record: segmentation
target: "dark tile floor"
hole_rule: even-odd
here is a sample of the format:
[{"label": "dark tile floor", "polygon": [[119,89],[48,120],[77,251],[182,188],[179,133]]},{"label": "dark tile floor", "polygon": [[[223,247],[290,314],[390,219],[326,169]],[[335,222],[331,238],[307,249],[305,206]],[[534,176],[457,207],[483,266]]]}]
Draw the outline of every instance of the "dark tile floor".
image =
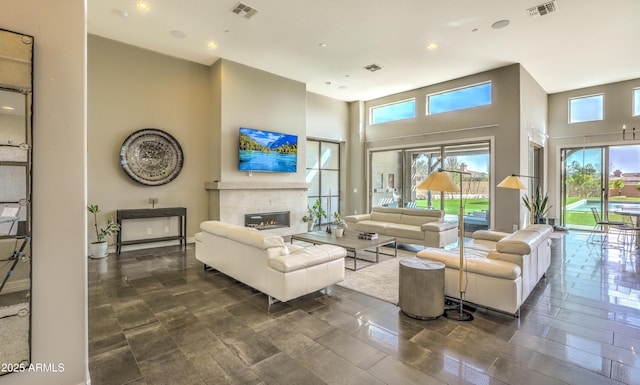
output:
[{"label": "dark tile floor", "polygon": [[419,321],[404,316],[396,306],[337,286],[272,308],[269,314],[265,296],[217,272],[204,272],[200,263],[195,260],[193,244],[185,249],[171,247],[124,252],[120,256],[111,255],[107,260],[89,260],[89,348],[92,385],[113,384],[445,384],[640,384],[640,360],[636,353],[640,344],[640,264],[635,256],[621,259],[618,250],[605,250],[587,245],[585,233],[571,233],[554,241],[551,268],[524,305],[519,319],[477,308],[473,322],[457,322],[442,318],[432,321]]}]

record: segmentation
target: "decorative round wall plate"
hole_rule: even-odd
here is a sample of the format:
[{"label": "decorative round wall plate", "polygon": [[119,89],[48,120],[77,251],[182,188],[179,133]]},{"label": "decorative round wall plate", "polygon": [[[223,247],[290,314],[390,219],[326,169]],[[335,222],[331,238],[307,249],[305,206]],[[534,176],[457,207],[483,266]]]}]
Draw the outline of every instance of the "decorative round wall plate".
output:
[{"label": "decorative round wall plate", "polygon": [[181,171],[184,159],[182,150],[180,145],[175,138],[166,132],[158,129],[147,128],[134,132],[126,138],[121,147],[120,154],[120,162],[123,169],[128,176],[139,183],[146,185],[160,185],[168,183],[178,176]]}]

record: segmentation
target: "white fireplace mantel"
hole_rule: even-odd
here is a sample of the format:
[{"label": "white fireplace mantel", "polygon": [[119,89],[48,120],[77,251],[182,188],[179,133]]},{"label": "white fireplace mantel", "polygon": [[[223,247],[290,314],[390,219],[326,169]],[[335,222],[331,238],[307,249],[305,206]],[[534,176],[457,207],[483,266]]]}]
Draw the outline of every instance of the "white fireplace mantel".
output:
[{"label": "white fireplace mantel", "polygon": [[255,182],[233,181],[227,182],[211,181],[205,183],[205,189],[210,190],[308,190],[312,184],[303,182],[267,182],[261,181]]},{"label": "white fireplace mantel", "polygon": [[205,182],[205,188],[209,197],[209,219],[244,226],[244,214],[251,213],[290,211],[290,227],[279,228],[267,230],[283,236],[290,235],[307,231],[307,223],[302,221],[303,216],[308,214],[308,203],[307,194],[310,184],[305,182],[292,182],[282,181],[278,182],[262,181],[230,181],[226,182],[216,181]]}]

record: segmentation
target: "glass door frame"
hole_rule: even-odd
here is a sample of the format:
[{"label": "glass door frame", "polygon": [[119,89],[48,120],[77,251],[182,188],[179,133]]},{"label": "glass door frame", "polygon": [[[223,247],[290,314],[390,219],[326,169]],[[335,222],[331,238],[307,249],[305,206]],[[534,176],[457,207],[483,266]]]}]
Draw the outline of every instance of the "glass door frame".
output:
[{"label": "glass door frame", "polygon": [[[560,216],[562,225],[570,228],[582,230],[591,230],[595,224],[595,219],[592,225],[587,225],[583,227],[568,227],[572,224],[567,223],[567,215],[569,210],[567,210],[568,177],[567,172],[567,157],[566,152],[572,150],[583,151],[596,149],[600,150],[600,161],[601,165],[599,170],[596,169],[600,177],[600,185],[595,187],[599,190],[599,195],[594,198],[599,200],[600,204],[597,208],[600,214],[602,219],[607,219],[609,212],[608,208],[609,196],[608,192],[609,180],[609,149],[610,145],[594,145],[586,146],[567,146],[560,148],[560,163],[561,167],[560,174],[560,185],[561,189],[560,193],[561,207],[561,211]],[[589,217],[593,218],[592,213],[587,213]],[[586,166],[583,161],[582,167]]]},{"label": "glass door frame", "polygon": [[[342,212],[340,194],[341,189],[342,163],[342,142],[310,138],[306,138],[307,143],[314,142],[318,144],[318,168],[306,166],[306,171],[307,177],[311,169],[317,171],[318,185],[318,195],[311,195],[309,190],[307,198],[309,208],[313,205],[316,199],[320,199],[322,207],[328,217],[322,219],[316,224],[317,226],[329,224],[333,222],[333,212]],[[323,167],[322,161],[322,150],[324,144],[329,144],[337,147],[337,164],[338,168]],[[338,176],[337,182],[338,184],[336,191],[329,189],[330,193],[323,193],[323,175],[322,171],[330,171],[337,172]],[[309,151],[309,147],[307,144],[307,151]]]},{"label": "glass door frame", "polygon": [[[494,144],[494,137],[481,137],[471,139],[467,141],[451,141],[436,143],[425,143],[408,146],[382,147],[367,149],[367,160],[366,165],[368,178],[367,183],[367,206],[369,213],[374,205],[374,190],[380,183],[379,179],[379,175],[374,175],[376,172],[373,161],[374,154],[386,152],[399,152],[401,172],[403,176],[403,187],[396,190],[402,195],[397,201],[398,207],[404,207],[410,202],[410,198],[414,197],[415,177],[412,165],[412,154],[418,154],[422,151],[432,152],[436,149],[440,155],[440,159],[443,159],[448,148],[478,144],[486,144],[488,155],[488,216],[487,220],[489,229],[492,225],[494,212],[493,203],[493,195],[495,192],[493,187],[495,163]],[[444,204],[443,193],[440,193],[440,203],[434,209],[444,209]],[[436,163],[431,171],[435,171],[439,168],[445,168],[444,165]]]}]

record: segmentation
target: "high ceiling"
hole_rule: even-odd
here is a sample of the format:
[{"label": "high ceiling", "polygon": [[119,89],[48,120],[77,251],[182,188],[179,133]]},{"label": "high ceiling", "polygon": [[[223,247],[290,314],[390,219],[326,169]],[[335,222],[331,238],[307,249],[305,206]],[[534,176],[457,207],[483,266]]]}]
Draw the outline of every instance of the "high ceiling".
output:
[{"label": "high ceiling", "polygon": [[[640,50],[637,45],[640,34],[640,0],[555,0],[555,11],[542,16],[532,17],[528,9],[546,2],[534,0],[241,0],[243,4],[258,11],[249,19],[231,11],[238,4],[238,0],[147,0],[148,11],[138,10],[135,0],[88,0],[88,29],[89,33],[153,51],[207,65],[223,58],[305,83],[308,91],[346,101],[367,100],[449,80],[514,63],[521,63],[548,94],[640,77]],[[372,64],[380,66],[381,70],[371,72],[362,68]],[[502,28],[492,28],[493,23],[508,20],[508,25]],[[215,42],[216,48],[207,47],[208,42]],[[438,48],[427,48],[433,42]]]}]

